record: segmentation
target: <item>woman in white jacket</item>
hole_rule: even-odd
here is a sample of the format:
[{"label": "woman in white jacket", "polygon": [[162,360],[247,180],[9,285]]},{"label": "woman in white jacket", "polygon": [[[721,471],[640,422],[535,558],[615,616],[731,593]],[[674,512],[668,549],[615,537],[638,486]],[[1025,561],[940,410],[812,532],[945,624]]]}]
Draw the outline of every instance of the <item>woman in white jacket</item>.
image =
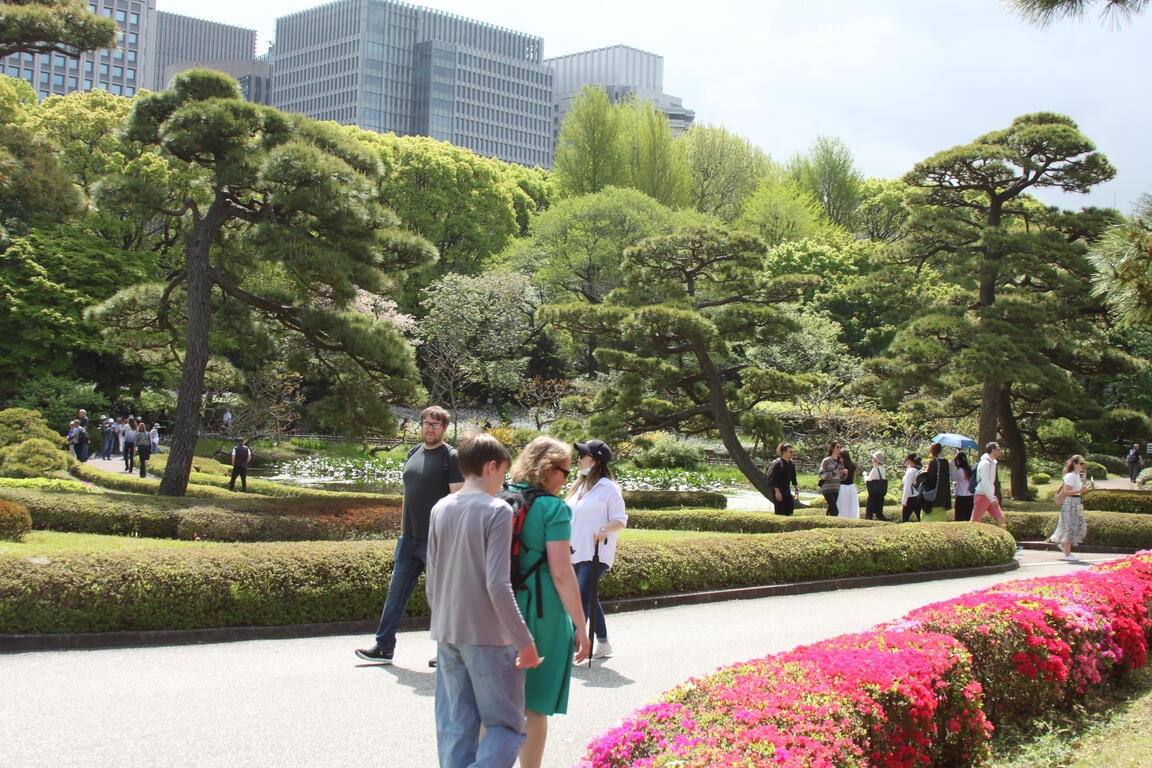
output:
[{"label": "woman in white jacket", "polygon": [[[588,601],[592,588],[612,566],[616,549],[617,532],[627,526],[627,516],[620,487],[612,479],[609,464],[612,454],[608,446],[601,440],[591,440],[574,444],[579,454],[578,477],[566,499],[572,511],[571,545],[573,549],[572,560],[585,610],[589,610]],[[612,655],[602,608],[598,600],[590,609],[596,640],[592,658],[605,658]],[[593,561],[595,555],[599,559],[598,567]]]}]

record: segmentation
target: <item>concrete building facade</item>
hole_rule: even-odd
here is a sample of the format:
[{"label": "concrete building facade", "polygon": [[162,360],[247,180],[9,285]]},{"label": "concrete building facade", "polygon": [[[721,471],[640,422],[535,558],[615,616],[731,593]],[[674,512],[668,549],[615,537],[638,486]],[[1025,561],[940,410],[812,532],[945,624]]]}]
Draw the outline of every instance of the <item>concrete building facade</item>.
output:
[{"label": "concrete building facade", "polygon": [[11,77],[23,79],[30,83],[41,99],[54,95],[63,95],[76,91],[105,90],[115,95],[130,97],[151,86],[151,53],[154,49],[157,13],[154,0],[91,0],[88,7],[92,12],[115,20],[121,30],[120,44],[114,49],[85,53],[78,56],[65,56],[61,54],[13,54],[0,60],[0,72]]},{"label": "concrete building facade", "polygon": [[421,7],[385,0],[339,0],[277,19],[275,64],[273,68],[273,104],[281,109],[380,132],[428,136],[510,162],[548,167],[551,163],[552,74],[542,61],[542,38]]},{"label": "concrete building facade", "polygon": [[180,71],[197,67],[211,68],[237,76],[226,69],[210,66],[212,62],[217,63],[230,62],[229,66],[235,70],[237,63],[251,63],[255,61],[256,47],[256,30],[165,12],[159,10],[156,14],[156,33],[155,42],[151,49],[152,61],[151,70],[152,78],[146,87],[150,90],[157,91],[165,89],[174,75]]},{"label": "concrete building facade", "polygon": [[573,100],[586,84],[603,86],[614,103],[633,98],[649,101],[668,117],[673,134],[677,135],[691,126],[695,117],[694,111],[684,107],[681,98],[664,93],[664,64],[662,56],[623,45],[616,45],[547,59],[543,62],[552,69],[554,81],[553,126],[554,137],[558,138],[560,128]]}]

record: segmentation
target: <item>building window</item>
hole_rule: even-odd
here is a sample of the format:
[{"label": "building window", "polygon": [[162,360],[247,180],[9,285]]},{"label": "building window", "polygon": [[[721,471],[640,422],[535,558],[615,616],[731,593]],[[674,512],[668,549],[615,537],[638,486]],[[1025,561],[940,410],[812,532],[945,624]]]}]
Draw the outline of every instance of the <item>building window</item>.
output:
[{"label": "building window", "polygon": [[118,66],[114,66],[112,69],[112,74],[113,78],[119,79],[123,79],[124,71],[122,67]]},{"label": "building window", "polygon": [[68,77],[68,88],[72,90],[76,90],[78,86],[78,79],[73,76]]},{"label": "building window", "polygon": [[125,88],[125,96],[130,97],[134,97],[136,90],[134,87],[129,86]]},{"label": "building window", "polygon": [[84,89],[87,91],[91,91],[93,87],[93,81],[90,79],[84,79]]},{"label": "building window", "polygon": [[110,92],[114,95],[122,95],[122,86],[117,84],[110,85]]},{"label": "building window", "polygon": [[135,63],[137,59],[137,55],[136,51],[130,51],[132,50],[126,52],[126,59],[128,63]]},{"label": "building window", "polygon": [[99,74],[105,78],[109,73],[109,65],[102,62],[99,66]]},{"label": "building window", "polygon": [[133,25],[139,25],[139,13],[131,13],[129,16],[129,23]]},{"label": "building window", "polygon": [[116,10],[114,16],[115,20],[120,23],[125,23],[127,20],[127,15],[125,11],[121,10]]},{"label": "building window", "polygon": [[126,79],[130,81],[135,81],[136,77],[136,70],[131,68],[126,70]]},{"label": "building window", "polygon": [[84,66],[84,72],[91,74],[93,71],[93,61],[85,61]]},{"label": "building window", "polygon": [[52,81],[53,85],[60,86],[64,86],[64,75],[60,74],[54,74],[52,77]]}]

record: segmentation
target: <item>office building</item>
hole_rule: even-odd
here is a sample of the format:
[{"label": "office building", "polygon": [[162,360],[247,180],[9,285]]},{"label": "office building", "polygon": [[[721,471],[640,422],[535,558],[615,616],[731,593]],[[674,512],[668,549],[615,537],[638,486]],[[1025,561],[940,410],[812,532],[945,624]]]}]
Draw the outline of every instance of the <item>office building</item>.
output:
[{"label": "office building", "polygon": [[623,45],[616,45],[603,48],[546,59],[543,63],[552,69],[554,86],[553,125],[554,136],[558,138],[560,128],[573,100],[586,84],[602,86],[614,103],[633,98],[649,101],[668,117],[673,134],[677,135],[691,126],[695,116],[694,111],[684,107],[681,98],[663,93],[663,57]]},{"label": "office building", "polygon": [[281,109],[380,132],[428,136],[510,162],[548,167],[551,163],[552,75],[542,62],[542,38],[421,7],[385,0],[339,0],[277,19],[275,63],[273,69],[273,104]]},{"label": "office building", "polygon": [[152,77],[150,55],[153,48],[156,31],[156,15],[155,0],[92,0],[89,4],[90,11],[115,20],[123,33],[116,49],[84,53],[78,56],[67,56],[60,54],[13,54],[0,60],[0,71],[9,76],[23,79],[30,83],[41,99],[54,95],[63,95],[76,91],[105,90],[113,94],[130,97],[149,86]]},{"label": "office building", "polygon": [[[150,51],[152,55],[151,80],[146,86],[149,90],[158,91],[166,88],[176,73],[193,68],[207,68],[225,72],[239,78],[232,70],[244,71],[244,65],[255,62],[256,30],[165,12],[159,10],[156,14],[156,31],[155,42]],[[263,69],[267,78],[267,67]]]}]

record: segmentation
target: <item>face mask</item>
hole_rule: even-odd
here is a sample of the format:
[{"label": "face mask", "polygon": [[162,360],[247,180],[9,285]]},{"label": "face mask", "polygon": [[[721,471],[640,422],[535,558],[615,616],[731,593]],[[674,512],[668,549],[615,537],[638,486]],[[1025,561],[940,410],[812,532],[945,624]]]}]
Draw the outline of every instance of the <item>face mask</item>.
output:
[{"label": "face mask", "polygon": [[585,467],[587,468],[581,468],[578,472],[578,476],[585,477],[589,475],[593,467]]}]

